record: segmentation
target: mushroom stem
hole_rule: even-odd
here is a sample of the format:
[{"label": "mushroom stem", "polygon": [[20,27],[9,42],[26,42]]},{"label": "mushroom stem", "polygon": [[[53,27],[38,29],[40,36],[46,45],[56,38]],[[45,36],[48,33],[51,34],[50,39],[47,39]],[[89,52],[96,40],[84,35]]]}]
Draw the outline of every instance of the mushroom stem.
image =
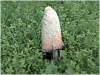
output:
[{"label": "mushroom stem", "polygon": [[52,52],[53,56],[53,60],[55,64],[55,51],[52,44],[52,50],[53,54]]},{"label": "mushroom stem", "polygon": [[60,56],[59,51],[60,50],[56,50],[53,46],[53,39],[52,41],[52,49],[53,59],[54,63],[56,63],[59,56]]}]

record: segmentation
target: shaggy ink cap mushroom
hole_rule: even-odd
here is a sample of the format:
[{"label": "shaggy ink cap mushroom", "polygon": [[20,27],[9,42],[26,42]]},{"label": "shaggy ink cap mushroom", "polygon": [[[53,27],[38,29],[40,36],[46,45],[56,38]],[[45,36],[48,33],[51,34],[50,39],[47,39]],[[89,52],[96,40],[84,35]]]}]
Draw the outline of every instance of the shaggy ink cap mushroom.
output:
[{"label": "shaggy ink cap mushroom", "polygon": [[62,40],[61,31],[59,19],[57,14],[55,10],[49,6],[47,6],[44,11],[43,19],[42,20],[42,52],[48,53],[49,51],[49,53],[52,52],[52,48],[53,46],[54,50],[59,50],[64,48],[64,44]]}]

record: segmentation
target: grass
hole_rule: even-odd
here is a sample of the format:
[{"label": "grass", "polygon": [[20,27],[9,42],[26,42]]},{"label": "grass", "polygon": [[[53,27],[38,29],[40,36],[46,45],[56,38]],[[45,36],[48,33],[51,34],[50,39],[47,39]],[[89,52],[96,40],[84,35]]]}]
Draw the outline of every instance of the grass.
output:
[{"label": "grass", "polygon": [[[1,4],[1,31],[1,73],[4,74],[98,74],[99,72],[99,68],[97,68],[99,65],[99,16],[99,2],[97,1],[74,1],[76,2],[70,1],[22,1],[23,2],[15,1],[17,2],[13,1],[5,2],[7,1],[2,1]],[[41,50],[41,29],[42,19],[44,8],[49,5],[54,9],[55,9],[59,17],[61,26],[62,34],[62,38],[64,42],[65,46],[65,47],[64,51],[61,51],[61,57],[59,57],[60,61],[55,66],[53,62],[53,61],[46,60],[48,59],[43,60],[43,56]]]}]

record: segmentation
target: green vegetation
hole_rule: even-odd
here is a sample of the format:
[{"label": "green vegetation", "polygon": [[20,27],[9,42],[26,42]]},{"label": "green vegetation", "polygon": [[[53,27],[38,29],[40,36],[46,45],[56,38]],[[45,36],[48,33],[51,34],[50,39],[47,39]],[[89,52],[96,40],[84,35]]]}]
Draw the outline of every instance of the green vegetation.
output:
[{"label": "green vegetation", "polygon": [[[21,2],[4,2],[4,0],[1,4],[1,24],[2,22],[1,30],[1,72],[7,74],[13,74],[17,73],[22,74],[22,73],[35,74],[47,74],[45,73],[54,74],[98,74],[99,72],[99,67],[98,69],[99,63],[99,2],[93,1],[87,1],[89,2],[81,1],[68,1],[64,2],[58,1],[53,2],[47,1],[49,2],[43,1],[45,2],[41,1],[40,2],[36,1],[37,2],[33,1],[27,2],[29,1]],[[57,64],[55,66],[53,61],[46,60],[48,59],[43,60],[43,58],[41,50],[41,22],[43,14],[44,8],[48,5],[55,9],[59,17],[62,31],[62,38],[64,42],[65,46],[65,47],[64,51],[61,51],[61,55]]]}]

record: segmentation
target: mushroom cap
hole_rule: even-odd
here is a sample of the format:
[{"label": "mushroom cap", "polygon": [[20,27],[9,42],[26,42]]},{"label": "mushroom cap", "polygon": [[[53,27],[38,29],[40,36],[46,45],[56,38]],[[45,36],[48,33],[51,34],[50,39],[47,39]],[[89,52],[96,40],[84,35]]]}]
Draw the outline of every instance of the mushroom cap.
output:
[{"label": "mushroom cap", "polygon": [[59,50],[64,48],[64,44],[62,40],[61,31],[59,19],[57,14],[55,10],[49,6],[47,6],[44,11],[42,22],[42,52],[50,52],[48,53],[52,52],[52,48],[55,50]]}]

